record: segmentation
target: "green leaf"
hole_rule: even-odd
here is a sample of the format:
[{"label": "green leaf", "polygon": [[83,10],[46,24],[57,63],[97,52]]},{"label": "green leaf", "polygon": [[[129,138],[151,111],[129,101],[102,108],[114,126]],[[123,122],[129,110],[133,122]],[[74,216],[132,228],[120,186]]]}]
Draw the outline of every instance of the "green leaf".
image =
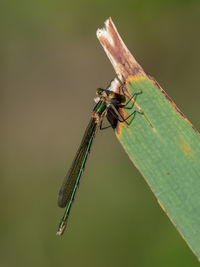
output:
[{"label": "green leaf", "polygon": [[119,123],[115,131],[120,141],[131,160],[143,176],[153,192],[162,208],[178,230],[194,253],[200,258],[200,135],[156,82],[152,78],[145,76],[136,75],[130,76],[126,79],[126,87],[131,96],[142,90],[142,93],[137,95],[136,101],[133,109],[123,109],[123,116],[127,117],[134,109],[138,111],[129,126],[124,123]]},{"label": "green leaf", "polygon": [[126,84],[126,89],[123,93],[128,93],[130,97],[136,94],[132,102],[134,105],[133,109],[120,109],[122,116],[126,119],[134,110],[138,111],[128,119],[129,123],[133,117],[133,121],[129,124],[119,122],[115,130],[116,134],[128,155],[134,164],[144,177],[161,206],[189,246],[200,260],[200,136],[197,131],[176,106],[154,79],[148,76],[132,55],[121,38],[111,18],[105,21],[105,28],[97,30],[97,36],[121,81]]}]

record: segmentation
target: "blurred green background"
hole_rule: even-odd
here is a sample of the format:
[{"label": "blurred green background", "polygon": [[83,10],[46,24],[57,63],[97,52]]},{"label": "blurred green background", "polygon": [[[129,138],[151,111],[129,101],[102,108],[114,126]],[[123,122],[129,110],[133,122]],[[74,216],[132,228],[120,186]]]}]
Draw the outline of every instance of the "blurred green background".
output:
[{"label": "blurred green background", "polygon": [[145,70],[153,76],[167,92],[182,111],[196,127],[200,130],[199,109],[200,37],[199,33],[200,21],[200,1],[183,1],[135,0],[113,1],[57,1],[53,0],[19,1],[0,1],[0,28],[1,40],[0,44],[1,70],[1,161],[0,198],[1,202],[0,239],[0,266],[68,266],[72,267],[143,266],[199,266],[197,260],[162,210],[144,180],[132,164],[120,145],[111,129],[99,133],[95,140],[73,207],[67,229],[63,237],[56,236],[57,227],[64,210],[57,207],[57,192],[70,165],[88,122],[94,103],[93,99],[97,87],[106,87],[115,74],[105,54],[96,37],[97,28],[102,27],[104,20],[111,16],[127,46]]}]

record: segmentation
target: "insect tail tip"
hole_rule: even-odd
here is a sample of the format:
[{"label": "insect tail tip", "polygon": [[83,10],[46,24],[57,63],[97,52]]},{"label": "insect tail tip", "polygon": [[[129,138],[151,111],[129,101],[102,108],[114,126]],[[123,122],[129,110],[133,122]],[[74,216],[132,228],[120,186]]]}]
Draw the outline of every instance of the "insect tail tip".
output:
[{"label": "insect tail tip", "polygon": [[61,231],[57,231],[56,234],[56,235],[61,236],[62,234],[62,232]]},{"label": "insect tail tip", "polygon": [[59,226],[58,231],[57,230],[56,235],[61,236],[62,236],[65,230],[66,226],[66,224],[61,225],[63,226]]}]

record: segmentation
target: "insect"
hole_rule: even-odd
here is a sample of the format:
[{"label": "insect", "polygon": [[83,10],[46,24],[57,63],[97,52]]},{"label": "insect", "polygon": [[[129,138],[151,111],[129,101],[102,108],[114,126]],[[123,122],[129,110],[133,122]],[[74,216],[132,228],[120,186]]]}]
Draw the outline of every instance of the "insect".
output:
[{"label": "insect", "polygon": [[[132,98],[129,99],[127,103],[125,103],[127,99],[124,94],[117,93],[111,90],[111,85],[105,89],[99,88],[95,91],[97,95],[94,100],[95,100],[96,104],[92,112],[91,119],[87,127],[79,148],[77,152],[70,168],[64,180],[59,192],[58,201],[58,205],[63,208],[66,207],[64,214],[61,220],[58,228],[57,235],[61,235],[64,233],[72,204],[79,184],[80,179],[86,163],[94,138],[98,130],[102,128],[102,122],[104,117],[106,116],[112,127],[115,128],[118,122],[125,122],[128,124],[127,120],[130,116],[134,115],[136,111],[131,114],[125,119],[122,117],[118,111],[120,107],[121,108],[125,107],[130,102]],[[103,129],[108,128],[107,126]]]}]

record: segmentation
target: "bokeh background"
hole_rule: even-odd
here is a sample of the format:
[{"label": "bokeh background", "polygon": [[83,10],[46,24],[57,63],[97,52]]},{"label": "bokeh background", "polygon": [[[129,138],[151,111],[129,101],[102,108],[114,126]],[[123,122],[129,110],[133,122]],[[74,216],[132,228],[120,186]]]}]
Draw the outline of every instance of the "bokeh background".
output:
[{"label": "bokeh background", "polygon": [[200,129],[199,110],[200,87],[199,83],[200,69],[200,1],[131,0],[117,1],[94,0],[60,1],[51,0],[21,1],[0,1],[0,11],[1,121],[1,136],[0,223],[0,266],[6,267],[15,266],[68,266],[72,267],[149,266],[191,267],[200,265],[197,260],[162,210],[144,180],[132,164],[111,129],[100,132],[96,138],[75,200],[66,232],[62,238],[55,235],[59,221],[64,211],[57,207],[57,193],[77,149],[88,122],[94,104],[93,99],[97,87],[106,87],[115,74],[110,63],[96,37],[97,28],[102,27],[105,20],[111,16],[127,46],[145,70],[155,78],[197,129]]}]

